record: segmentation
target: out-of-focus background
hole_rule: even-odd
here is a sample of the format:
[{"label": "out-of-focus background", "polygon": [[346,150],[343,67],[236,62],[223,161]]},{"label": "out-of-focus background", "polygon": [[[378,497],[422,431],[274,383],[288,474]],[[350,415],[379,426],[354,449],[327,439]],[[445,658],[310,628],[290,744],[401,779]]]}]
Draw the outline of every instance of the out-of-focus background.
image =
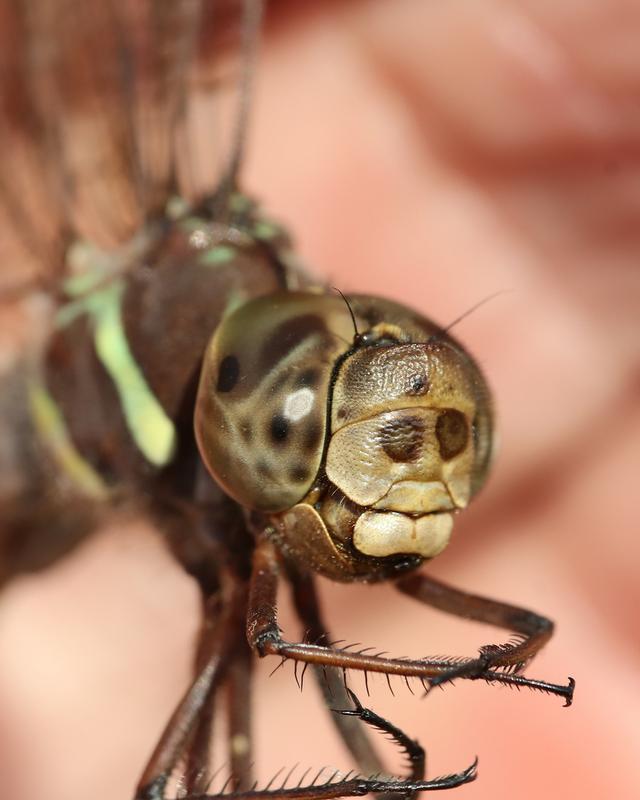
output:
[{"label": "out-of-focus background", "polygon": [[[510,290],[466,318],[454,329],[485,369],[496,395],[501,447],[489,486],[459,521],[449,549],[427,571],[463,588],[528,606],[557,620],[556,635],[526,674],[560,682],[572,674],[577,683],[574,707],[564,710],[559,699],[462,682],[421,700],[396,681],[392,697],[383,678],[372,679],[370,704],[428,747],[430,775],[459,770],[479,755],[479,780],[455,792],[459,798],[636,798],[640,788],[639,529],[636,485],[640,471],[640,7],[636,0],[548,2],[544,0],[347,0],[321,3],[274,3],[262,54],[245,183],[295,233],[303,259],[339,288],[387,295],[411,304],[445,325],[495,290]],[[198,603],[192,584],[173,566],[154,533],[142,523],[108,529],[47,574],[18,581],[7,590],[0,613],[0,689],[3,795],[14,800],[117,800],[128,797],[159,732],[188,680]],[[404,655],[471,654],[480,644],[502,640],[501,634],[424,609],[388,587],[334,586],[322,582],[327,618],[336,636]],[[266,779],[282,766],[352,766],[330,729],[310,674],[301,695],[287,665],[269,678],[273,663],[257,667],[256,724],[259,771]],[[285,609],[282,624],[292,638],[298,631]],[[364,686],[356,676],[352,685],[365,700]]]}]

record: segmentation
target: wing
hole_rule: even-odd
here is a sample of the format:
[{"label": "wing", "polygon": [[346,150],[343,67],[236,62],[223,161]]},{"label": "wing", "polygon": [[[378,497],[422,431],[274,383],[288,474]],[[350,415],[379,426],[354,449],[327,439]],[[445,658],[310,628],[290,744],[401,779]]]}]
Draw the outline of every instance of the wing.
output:
[{"label": "wing", "polygon": [[0,0],[0,265],[0,291],[8,295],[34,283],[49,286],[65,271],[65,256],[72,241],[82,239],[108,251],[128,241],[148,219],[162,213],[170,196],[177,193],[190,202],[214,192],[237,150],[242,103],[237,58],[244,4],[239,0],[109,0],[97,4],[79,0]]}]

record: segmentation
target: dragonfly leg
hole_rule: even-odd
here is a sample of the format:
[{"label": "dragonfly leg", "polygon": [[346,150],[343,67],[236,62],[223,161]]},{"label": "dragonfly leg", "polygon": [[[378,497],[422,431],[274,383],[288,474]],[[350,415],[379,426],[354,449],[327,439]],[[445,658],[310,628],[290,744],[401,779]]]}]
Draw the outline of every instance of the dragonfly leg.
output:
[{"label": "dragonfly leg", "polygon": [[[210,771],[210,757],[212,729],[216,699],[212,690],[207,700],[202,707],[194,724],[184,749],[182,757],[184,761],[184,786],[186,791],[191,793],[204,790]],[[215,614],[219,607],[215,593],[207,597],[203,590],[202,599],[203,606],[202,621],[194,663],[194,676],[198,676],[206,669],[207,663],[211,655],[211,640],[214,635],[214,627],[216,623]],[[202,582],[201,589],[205,590]]]},{"label": "dragonfly leg", "polygon": [[401,730],[370,710],[362,706],[354,693],[348,692],[353,708],[338,709],[340,715],[357,719],[372,727],[389,735],[407,754],[410,760],[410,773],[406,778],[377,774],[365,777],[351,773],[343,775],[336,771],[320,784],[316,781],[325,770],[321,770],[309,784],[287,787],[286,780],[279,788],[272,788],[273,780],[264,788],[251,787],[247,792],[222,791],[218,794],[185,795],[181,800],[327,800],[331,798],[361,796],[371,793],[383,796],[398,796],[406,800],[420,792],[453,788],[472,781],[476,778],[477,761],[462,772],[424,781],[424,752],[420,745],[412,740]]},{"label": "dragonfly leg", "polygon": [[190,769],[186,776],[187,784],[200,785],[203,765],[207,766],[210,724],[211,720],[209,710],[215,693],[227,678],[229,665],[233,661],[234,651],[233,647],[238,638],[238,617],[243,615],[246,604],[246,593],[238,587],[231,597],[223,601],[220,594],[212,596],[205,605],[205,619],[198,651],[198,659],[201,669],[173,713],[139,781],[135,796],[136,800],[163,800],[172,774],[180,759],[185,758]]},{"label": "dragonfly leg", "polygon": [[[334,667],[313,665],[314,673],[317,680],[326,706],[332,712],[332,719],[344,743],[351,753],[363,774],[384,772],[384,765],[369,739],[360,720],[351,714],[333,713],[337,709],[348,707],[350,696],[342,671]],[[330,642],[330,636],[321,617],[318,599],[313,578],[310,574],[291,570],[289,576],[292,584],[294,604],[299,618],[306,632],[306,638],[312,642]]]},{"label": "dragonfly leg", "polygon": [[[233,631],[235,639],[228,642],[229,658],[223,682],[218,686],[215,697],[211,696],[202,709],[184,752],[184,777],[181,781],[181,791],[188,796],[202,794],[207,790],[212,774],[210,759],[214,712],[219,700],[223,701],[227,718],[228,764],[225,768],[228,772],[227,784],[231,792],[249,788],[252,784],[252,743],[250,727],[251,703],[251,668],[253,655],[246,640],[243,613]],[[196,676],[205,668],[207,655],[206,638],[202,637],[196,662]],[[205,615],[205,625],[210,623],[210,619]]]},{"label": "dragonfly leg", "polygon": [[242,623],[238,628],[238,639],[232,660],[229,666],[228,675],[225,687],[227,709],[227,723],[229,735],[229,757],[232,779],[232,788],[237,791],[250,788],[253,783],[252,770],[252,743],[250,725],[252,665],[253,655],[246,640],[243,617]]},{"label": "dragonfly leg", "polygon": [[[260,656],[273,655],[321,666],[332,666],[345,670],[354,669],[366,672],[378,672],[429,681],[452,670],[451,658],[396,659],[307,643],[292,643],[284,640],[278,627],[276,601],[280,567],[275,546],[266,538],[262,538],[255,548],[247,618],[247,639]],[[466,675],[460,674],[462,678],[482,678],[488,682],[529,688],[560,696],[569,701],[574,684],[560,685],[527,678],[521,675],[507,673],[499,669],[486,668],[481,674]],[[468,659],[455,667],[470,663],[476,660]]]},{"label": "dragonfly leg", "polygon": [[417,740],[413,740],[399,728],[369,709],[364,708],[353,691],[347,690],[354,707],[353,709],[339,710],[339,715],[355,717],[385,733],[389,734],[403,750],[407,756],[410,766],[410,773],[406,780],[416,782],[423,781],[426,771],[426,754],[424,749]]},{"label": "dragonfly leg", "polygon": [[[395,584],[400,591],[422,602],[453,615],[489,624],[514,632],[516,636],[512,642],[499,645],[489,645],[482,647],[478,658],[466,661],[445,671],[430,681],[431,685],[439,685],[460,677],[481,678],[491,669],[502,668],[517,673],[533,658],[553,635],[553,624],[549,619],[526,609],[462,591],[435,580],[422,573],[416,573],[400,579]],[[571,680],[565,697],[567,706],[571,701],[573,683]]]}]

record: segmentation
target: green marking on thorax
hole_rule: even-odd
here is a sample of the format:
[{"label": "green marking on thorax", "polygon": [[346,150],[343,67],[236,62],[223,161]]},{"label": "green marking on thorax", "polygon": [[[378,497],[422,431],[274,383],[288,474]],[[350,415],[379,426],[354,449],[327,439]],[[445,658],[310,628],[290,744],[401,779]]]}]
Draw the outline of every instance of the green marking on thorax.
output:
[{"label": "green marking on thorax", "polygon": [[124,283],[120,281],[98,293],[102,301],[93,310],[95,329],[94,339],[97,355],[113,380],[121,402],[128,428],[135,442],[147,460],[156,466],[163,466],[169,462],[175,451],[177,437],[174,425],[151,390],[130,349],[122,321],[121,306]]},{"label": "green marking on thorax", "polygon": [[235,247],[228,245],[218,245],[204,250],[198,258],[198,263],[204,266],[218,266],[231,262],[237,255],[237,251]]},{"label": "green marking on thorax", "polygon": [[108,488],[102,479],[89,462],[85,460],[75,447],[60,409],[45,387],[36,379],[29,384],[28,397],[32,418],[39,434],[48,445],[60,469],[70,477],[81,489],[84,493],[96,499],[103,500],[108,496]]},{"label": "green marking on thorax", "polygon": [[168,218],[174,220],[178,220],[183,217],[188,213],[190,207],[188,202],[183,198],[177,195],[173,195],[168,200],[165,207],[165,212]]},{"label": "green marking on thorax", "polygon": [[252,228],[253,235],[258,239],[267,240],[275,238],[282,234],[283,230],[278,224],[265,219],[257,220]]},{"label": "green marking on thorax", "polygon": [[96,273],[86,273],[72,276],[68,278],[64,281],[63,288],[66,295],[74,298],[81,297],[94,289],[104,278],[102,274]]},{"label": "green marking on thorax", "polygon": [[69,324],[80,315],[87,314],[92,319],[94,331],[94,343],[98,357],[113,381],[120,400],[128,429],[137,446],[147,460],[156,466],[163,466],[169,462],[175,450],[177,435],[174,426],[150,388],[130,349],[124,328],[121,309],[124,280],[114,280],[107,286],[69,303],[58,311],[56,322],[59,328]]},{"label": "green marking on thorax", "polygon": [[191,233],[194,231],[201,229],[206,229],[211,226],[211,221],[201,217],[195,216],[188,216],[178,221],[179,226],[185,233]]},{"label": "green marking on thorax", "polygon": [[230,196],[228,201],[230,210],[234,213],[241,214],[247,214],[254,206],[254,202],[247,196],[240,192],[233,192]]}]

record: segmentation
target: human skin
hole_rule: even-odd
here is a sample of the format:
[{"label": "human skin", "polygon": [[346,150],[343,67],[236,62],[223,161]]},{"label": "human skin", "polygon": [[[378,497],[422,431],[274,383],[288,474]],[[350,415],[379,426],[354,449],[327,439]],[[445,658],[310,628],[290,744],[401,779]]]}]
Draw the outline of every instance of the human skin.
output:
[{"label": "human skin", "polygon": [[[567,711],[558,699],[461,682],[423,700],[397,684],[393,698],[382,680],[373,681],[370,700],[356,677],[352,685],[370,706],[383,712],[428,747],[430,775],[459,770],[479,755],[480,778],[454,796],[474,798],[632,798],[637,793],[639,685],[636,611],[640,601],[635,481],[640,469],[638,318],[640,307],[640,7],[634,0],[581,3],[390,0],[375,2],[309,4],[304,14],[284,5],[270,28],[263,54],[245,182],[295,233],[304,260],[343,291],[366,291],[401,299],[446,325],[487,295],[508,289],[453,328],[483,366],[495,394],[501,444],[490,484],[458,521],[450,547],[426,571],[457,586],[532,608],[556,620],[558,632],[525,673],[562,683],[571,674],[577,681],[575,704]],[[111,528],[50,573],[9,587],[2,613],[2,711],[0,741],[14,762],[0,765],[12,800],[128,797],[142,764],[187,679],[197,612],[196,594],[146,527]],[[403,654],[473,653],[480,644],[505,640],[507,635],[426,610],[386,588],[322,585],[334,635]],[[268,680],[264,663],[258,676],[258,769],[266,779],[284,764],[352,766],[324,723],[310,677],[301,696],[287,666]],[[286,612],[282,623],[290,637],[298,632]]]}]

